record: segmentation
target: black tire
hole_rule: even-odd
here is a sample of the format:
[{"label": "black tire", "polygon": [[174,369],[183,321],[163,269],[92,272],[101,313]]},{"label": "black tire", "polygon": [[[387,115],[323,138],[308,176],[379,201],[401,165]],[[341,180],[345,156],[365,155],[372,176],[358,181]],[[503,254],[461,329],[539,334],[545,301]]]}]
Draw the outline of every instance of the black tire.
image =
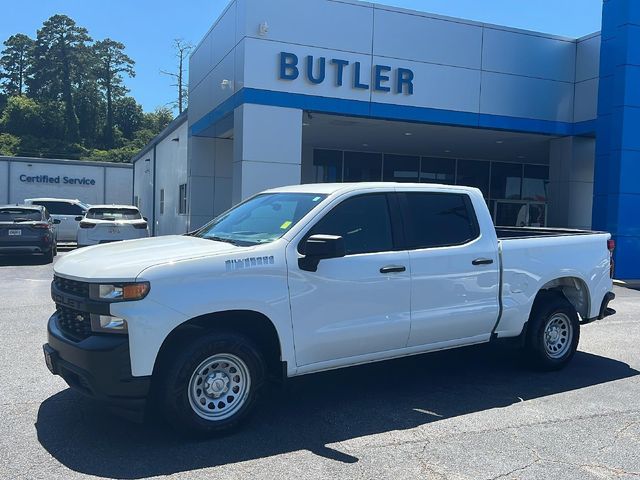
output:
[{"label": "black tire", "polygon": [[[182,345],[169,361],[165,362],[165,366],[159,373],[159,392],[161,399],[161,411],[165,418],[175,429],[191,435],[200,436],[210,436],[229,432],[236,428],[249,415],[264,384],[265,378],[265,364],[262,354],[250,339],[235,333],[211,333]],[[196,407],[192,406],[189,393],[192,376],[197,378],[196,369],[205,361],[216,355],[226,354],[241,360],[244,364],[250,380],[242,403],[229,417],[220,419],[204,418],[196,412]],[[215,402],[220,402],[221,398],[208,397],[206,401],[213,400],[208,405]],[[231,390],[223,395],[231,394]],[[233,400],[228,403],[230,407]]]},{"label": "black tire", "polygon": [[53,247],[46,252],[44,254],[44,262],[45,264],[49,264],[53,262],[54,256],[54,247]]},{"label": "black tire", "polygon": [[54,257],[57,256],[58,252],[57,247],[57,243],[54,243],[53,250],[53,255]]},{"label": "black tire", "polygon": [[[535,302],[528,322],[525,347],[525,352],[527,359],[532,366],[541,370],[551,371],[558,370],[566,366],[573,357],[577,349],[580,335],[580,325],[577,313],[572,304],[560,292],[541,292]],[[550,333],[550,338],[546,339],[545,328],[553,322]],[[560,343],[564,337],[564,344]],[[554,329],[558,324],[560,328]]]}]

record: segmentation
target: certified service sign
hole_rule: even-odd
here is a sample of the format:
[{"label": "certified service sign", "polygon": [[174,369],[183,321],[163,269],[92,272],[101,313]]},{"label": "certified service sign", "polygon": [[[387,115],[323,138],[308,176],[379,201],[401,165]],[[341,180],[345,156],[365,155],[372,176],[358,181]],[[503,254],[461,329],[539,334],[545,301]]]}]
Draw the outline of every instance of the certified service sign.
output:
[{"label": "certified service sign", "polygon": [[84,177],[74,177],[62,176],[34,175],[36,176],[21,174],[18,179],[24,183],[53,184],[81,185],[88,186],[95,186],[96,183],[95,179]]}]

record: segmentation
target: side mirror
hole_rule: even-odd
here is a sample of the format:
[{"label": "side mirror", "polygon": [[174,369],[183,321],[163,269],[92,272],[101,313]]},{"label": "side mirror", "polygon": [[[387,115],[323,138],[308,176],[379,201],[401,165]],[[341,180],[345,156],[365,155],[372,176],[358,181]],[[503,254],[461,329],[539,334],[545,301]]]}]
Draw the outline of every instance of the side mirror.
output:
[{"label": "side mirror", "polygon": [[75,219],[75,221],[80,222],[78,221],[82,221],[83,217],[84,216],[76,216]]},{"label": "side mirror", "polygon": [[61,223],[61,220],[59,219],[53,219],[53,224],[57,225]]},{"label": "side mirror", "polygon": [[148,218],[147,217],[143,217],[143,220],[148,222]]},{"label": "side mirror", "polygon": [[300,269],[305,271],[316,272],[320,260],[327,259],[344,257],[346,253],[344,238],[340,236],[326,235],[312,235],[306,241],[304,245],[304,257],[298,259],[298,264]]}]

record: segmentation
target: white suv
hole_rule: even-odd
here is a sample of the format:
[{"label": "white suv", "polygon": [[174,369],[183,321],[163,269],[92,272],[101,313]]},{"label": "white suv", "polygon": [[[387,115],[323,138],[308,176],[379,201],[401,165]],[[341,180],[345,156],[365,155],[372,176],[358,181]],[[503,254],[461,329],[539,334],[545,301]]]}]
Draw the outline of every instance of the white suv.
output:
[{"label": "white suv", "polygon": [[96,205],[89,208],[83,218],[80,218],[79,228],[77,232],[77,243],[79,247],[124,240],[150,237],[146,219],[142,217],[139,210],[135,206],[121,205]]},{"label": "white suv", "polygon": [[78,217],[83,217],[89,206],[77,199],[39,198],[25,199],[24,204],[38,205],[45,207],[54,220],[61,220],[57,227],[57,236],[58,242],[75,242],[79,223]]}]

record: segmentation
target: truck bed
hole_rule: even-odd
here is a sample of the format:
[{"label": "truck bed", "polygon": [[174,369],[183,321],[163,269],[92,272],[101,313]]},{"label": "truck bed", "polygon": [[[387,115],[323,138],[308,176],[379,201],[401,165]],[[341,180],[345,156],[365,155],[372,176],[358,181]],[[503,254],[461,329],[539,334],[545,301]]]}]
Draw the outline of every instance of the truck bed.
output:
[{"label": "truck bed", "polygon": [[534,227],[522,227],[500,226],[496,226],[495,229],[497,237],[501,240],[523,238],[549,237],[579,235],[599,234],[603,232],[584,230],[560,228]]}]

